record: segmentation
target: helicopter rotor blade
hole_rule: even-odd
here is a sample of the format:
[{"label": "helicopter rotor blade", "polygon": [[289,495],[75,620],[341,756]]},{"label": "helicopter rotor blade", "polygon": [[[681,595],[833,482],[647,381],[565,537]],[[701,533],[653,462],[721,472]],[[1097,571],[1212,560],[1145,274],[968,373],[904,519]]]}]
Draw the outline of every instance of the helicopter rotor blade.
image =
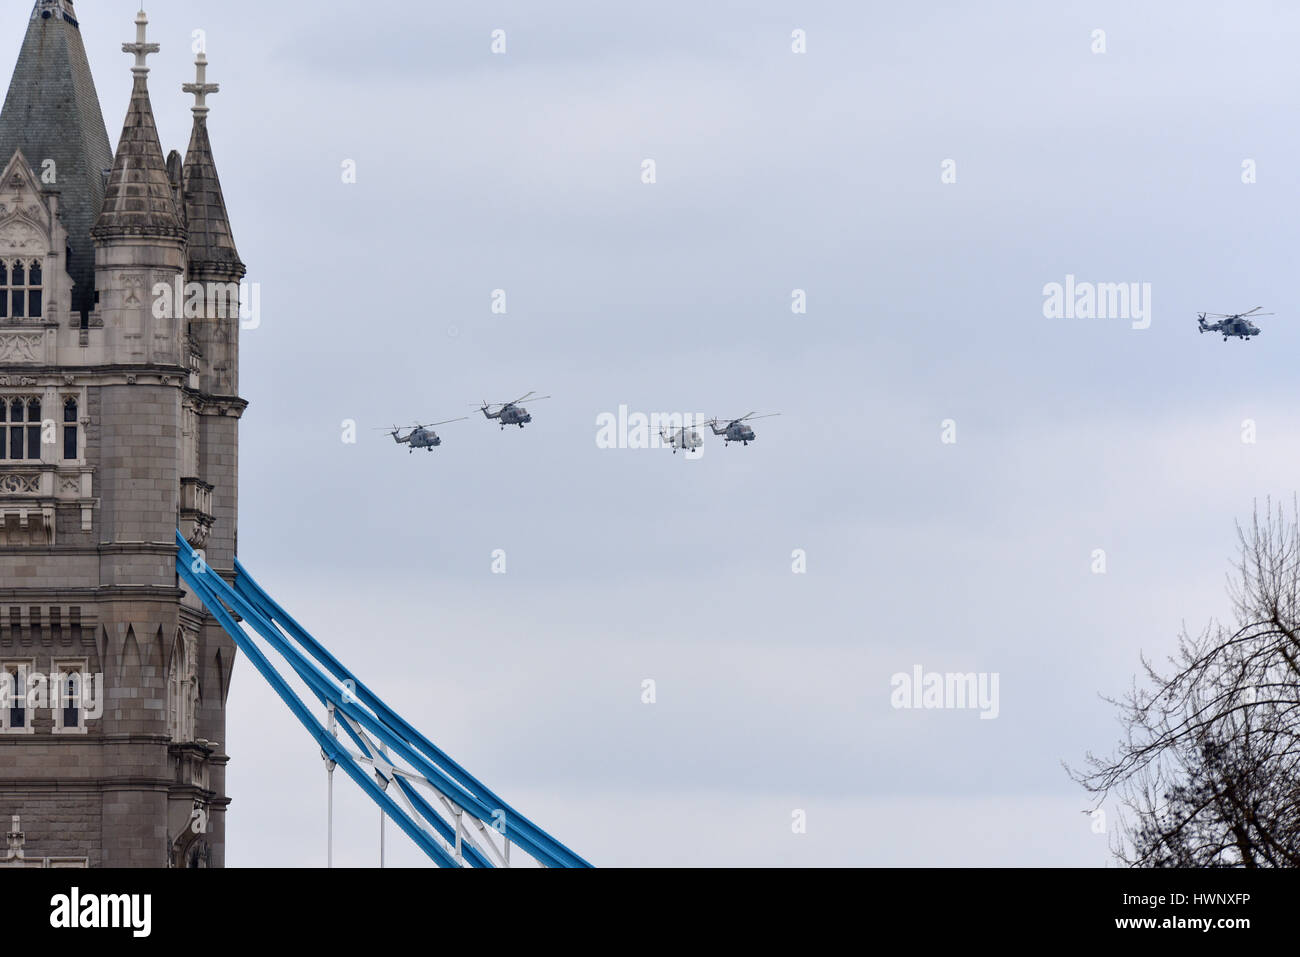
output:
[{"label": "helicopter rotor blade", "polygon": [[431,428],[459,421],[463,421],[468,419],[468,417],[458,417],[458,418],[425,424],[417,423],[412,425],[400,427],[374,427],[374,431],[379,431],[391,434],[406,430],[410,431]]}]

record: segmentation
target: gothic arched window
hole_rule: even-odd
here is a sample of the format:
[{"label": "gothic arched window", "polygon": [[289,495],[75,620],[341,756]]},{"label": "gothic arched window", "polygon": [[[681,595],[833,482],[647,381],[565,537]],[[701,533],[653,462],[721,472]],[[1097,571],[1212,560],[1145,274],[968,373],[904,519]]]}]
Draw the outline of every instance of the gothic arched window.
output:
[{"label": "gothic arched window", "polygon": [[40,260],[10,259],[0,261],[0,318],[40,318],[43,314],[43,274]]},{"label": "gothic arched window", "polygon": [[173,647],[167,682],[168,705],[167,712],[169,734],[175,742],[193,741],[195,730],[196,694],[197,682],[195,664],[192,657],[192,649],[184,634],[178,632]]},{"label": "gothic arched window", "polygon": [[27,404],[27,442],[26,457],[30,460],[36,460],[40,458],[41,450],[41,437],[42,409],[41,402],[36,399],[30,399]]},{"label": "gothic arched window", "polygon": [[76,398],[66,398],[64,409],[63,444],[63,459],[68,460],[76,460],[78,456],[78,404]]},{"label": "gothic arched window", "polygon": [[8,683],[9,698],[8,721],[3,723],[4,730],[19,730],[28,726],[27,721],[26,693],[28,668],[19,662],[5,665],[5,679]]},{"label": "gothic arched window", "polygon": [[39,460],[41,455],[41,404],[39,400],[18,398],[7,399],[0,396],[0,460],[12,461]]}]

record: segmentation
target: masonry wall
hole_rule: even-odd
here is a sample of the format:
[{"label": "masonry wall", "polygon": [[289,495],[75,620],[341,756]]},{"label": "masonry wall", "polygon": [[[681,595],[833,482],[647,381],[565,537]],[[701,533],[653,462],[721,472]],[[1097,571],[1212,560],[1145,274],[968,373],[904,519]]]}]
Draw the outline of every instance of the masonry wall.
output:
[{"label": "masonry wall", "polygon": [[[38,389],[48,399],[70,389],[82,395],[77,422],[84,455],[79,462],[43,452],[42,487],[0,491],[11,521],[36,509],[43,523],[0,534],[0,658],[31,659],[43,673],[59,658],[85,659],[88,672],[105,676],[104,712],[80,734],[55,734],[49,708],[36,713],[33,733],[0,734],[0,826],[19,814],[29,856],[88,858],[91,866],[162,867],[195,853],[211,867],[225,864],[225,706],[236,650],[233,643],[179,583],[175,570],[177,527],[202,546],[213,569],[231,576],[237,544],[238,400],[238,318],[197,329],[195,354],[184,322],[154,315],[151,291],[156,283],[184,279],[193,246],[182,217],[150,222],[138,191],[157,147],[138,134],[154,126],[150,106],[135,99],[116,159],[109,146],[77,30],[54,19],[32,22],[0,125],[0,162],[24,146],[26,163],[11,164],[27,181],[23,210],[40,203],[57,212],[43,237],[25,234],[6,252],[46,245],[45,295],[43,352],[37,357],[10,352],[0,372],[0,389]],[[192,726],[175,735],[168,680],[175,663],[189,702],[198,695]],[[124,198],[104,216],[102,170],[111,165]],[[56,158],[59,196],[44,188],[29,165]],[[224,209],[209,156],[204,205]],[[187,828],[196,805],[207,811],[208,830],[197,836]],[[210,506],[189,484],[182,493],[182,478],[212,485]],[[192,443],[185,437],[187,407],[197,410]],[[237,279],[244,267],[227,261],[217,270]],[[0,474],[22,472],[21,463],[4,463]],[[45,489],[55,472],[56,492]],[[59,422],[58,408],[44,411]]]},{"label": "masonry wall", "polygon": [[238,439],[239,419],[232,415],[199,415],[199,450],[200,474],[215,486],[213,492],[213,513],[216,520],[205,549],[209,565],[221,572],[233,572],[237,541],[238,491]]},{"label": "masonry wall", "polygon": [[[101,496],[100,542],[107,543],[173,543],[179,506],[180,484],[180,435],[181,393],[179,387],[143,385],[97,387],[99,412],[97,481]],[[174,570],[124,559],[120,568],[110,568],[105,584],[155,584],[174,583]]]},{"label": "masonry wall", "polygon": [[[20,743],[5,753],[13,756],[17,781],[10,779],[4,768],[0,770],[0,818],[7,826],[13,815],[20,815],[30,856],[87,858],[89,867],[103,866],[102,846],[103,834],[102,800],[98,780],[72,781],[77,768],[68,762],[68,753],[61,753],[53,757],[61,776],[69,779],[55,783],[37,779],[49,775],[51,758],[39,747],[25,747]],[[31,828],[39,823],[39,837]]]}]

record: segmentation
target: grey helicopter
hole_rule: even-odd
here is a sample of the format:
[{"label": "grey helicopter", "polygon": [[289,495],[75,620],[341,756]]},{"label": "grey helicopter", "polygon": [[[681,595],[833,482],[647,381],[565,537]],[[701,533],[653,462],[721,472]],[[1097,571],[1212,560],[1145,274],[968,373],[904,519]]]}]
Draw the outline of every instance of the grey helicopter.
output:
[{"label": "grey helicopter", "polygon": [[[1257,306],[1250,311],[1238,314],[1212,314],[1202,313],[1198,314],[1198,327],[1200,333],[1211,332],[1220,332],[1225,342],[1231,337],[1237,337],[1248,343],[1251,337],[1258,336],[1261,331],[1252,320],[1261,316],[1275,315],[1271,313],[1261,313],[1262,306]],[[1218,320],[1206,323],[1207,318]]]},{"label": "grey helicopter", "polygon": [[659,431],[661,439],[671,448],[674,455],[680,449],[688,454],[703,446],[703,440],[695,429],[687,427],[680,427],[666,433],[662,427]]},{"label": "grey helicopter", "polygon": [[433,431],[434,427],[465,420],[469,417],[460,418],[434,423],[428,426],[418,425],[412,426],[406,436],[400,435],[400,429],[395,426],[390,430],[380,430],[389,432],[397,444],[407,444],[409,453],[421,448],[429,451],[442,444],[441,438]]},{"label": "grey helicopter", "polygon": [[715,435],[724,436],[724,447],[733,442],[740,442],[746,446],[756,438],[754,431],[746,423],[751,420],[777,416],[781,413],[775,413],[760,415],[751,412],[745,416],[732,420],[721,426],[716,418],[707,423]]},{"label": "grey helicopter", "polygon": [[[522,429],[525,424],[532,421],[532,415],[523,407],[519,403],[526,401],[539,401],[551,398],[550,396],[537,396],[532,392],[510,402],[490,404],[484,402],[480,409],[488,420],[494,419],[499,420],[502,430],[508,425],[516,425]],[[499,407],[495,413],[488,410],[493,407]]]}]

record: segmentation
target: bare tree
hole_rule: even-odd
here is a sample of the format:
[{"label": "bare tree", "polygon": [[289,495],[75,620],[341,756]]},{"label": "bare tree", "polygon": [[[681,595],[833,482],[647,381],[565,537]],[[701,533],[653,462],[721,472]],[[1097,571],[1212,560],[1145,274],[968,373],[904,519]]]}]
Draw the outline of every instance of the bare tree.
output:
[{"label": "bare tree", "polygon": [[1106,698],[1119,709],[1124,736],[1110,757],[1086,756],[1085,770],[1069,773],[1101,802],[1114,795],[1126,808],[1115,855],[1134,867],[1300,867],[1300,513],[1294,503],[1289,517],[1269,501],[1261,518],[1257,507],[1249,528],[1237,527],[1241,553],[1229,585],[1235,620],[1232,630],[1214,622],[1196,637],[1181,633],[1178,653],[1159,669],[1144,657],[1145,682],[1120,699]]}]

